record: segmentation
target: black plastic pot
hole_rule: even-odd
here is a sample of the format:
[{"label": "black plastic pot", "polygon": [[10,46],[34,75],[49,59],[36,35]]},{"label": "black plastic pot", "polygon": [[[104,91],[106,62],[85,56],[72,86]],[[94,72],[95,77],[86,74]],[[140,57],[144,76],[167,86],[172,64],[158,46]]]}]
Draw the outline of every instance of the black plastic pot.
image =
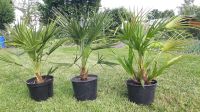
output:
[{"label": "black plastic pot", "polygon": [[128,97],[130,101],[135,103],[138,104],[148,105],[152,103],[153,103],[154,99],[155,90],[157,85],[157,81],[155,80],[152,81],[151,84],[147,85],[144,85],[144,87],[140,84],[135,83],[133,80],[127,80],[128,96]]},{"label": "black plastic pot", "polygon": [[86,80],[82,80],[81,81],[80,76],[77,76],[71,79],[73,87],[74,93],[75,98],[79,101],[91,100],[95,100],[97,96],[97,78],[99,78],[95,75],[88,75],[88,79]]},{"label": "black plastic pot", "polygon": [[35,82],[36,78],[32,78],[26,81],[28,89],[29,89],[30,97],[35,100],[38,101],[40,101],[48,99],[48,98],[53,96],[53,76],[48,75],[46,76],[42,76],[45,82],[40,84],[36,84]]}]

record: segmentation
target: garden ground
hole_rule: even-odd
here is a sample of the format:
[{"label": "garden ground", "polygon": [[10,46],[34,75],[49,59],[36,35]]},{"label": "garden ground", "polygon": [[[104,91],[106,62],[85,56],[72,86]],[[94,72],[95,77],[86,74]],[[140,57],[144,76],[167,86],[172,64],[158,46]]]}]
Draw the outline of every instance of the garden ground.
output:
[{"label": "garden ground", "polygon": [[[0,112],[32,112],[49,112],[53,111],[60,112],[135,112],[150,112],[154,111],[161,112],[165,111],[172,112],[189,112],[191,111],[196,112],[200,111],[200,65],[199,67],[200,60],[200,56],[188,54],[184,54],[185,58],[172,67],[156,80],[158,80],[158,85],[156,93],[155,100],[153,104],[148,106],[137,105],[128,101],[127,96],[127,91],[125,82],[129,77],[125,72],[120,66],[110,67],[105,65],[102,67],[98,65],[94,66],[90,66],[89,72],[91,73],[98,74],[98,95],[97,99],[93,101],[89,101],[79,102],[73,97],[73,93],[72,86],[70,80],[72,77],[79,74],[79,68],[75,66],[71,67],[62,67],[57,70],[53,75],[55,77],[54,82],[54,96],[46,101],[38,102],[33,100],[29,97],[28,92],[25,81],[33,76],[31,72],[23,68],[18,67],[1,62],[0,63]],[[72,58],[76,52],[73,47],[60,47],[49,59],[50,62],[72,62]],[[103,54],[106,60],[114,61],[114,56],[110,49],[100,50],[100,54]],[[97,52],[94,52],[91,56],[89,60],[89,64],[94,65],[96,61],[97,56]],[[120,48],[118,49],[114,49],[115,52],[121,55],[125,54],[127,50],[126,48]],[[171,57],[171,55],[165,55],[159,58],[162,61],[166,59]],[[51,67],[51,64],[46,64],[43,69],[45,70],[49,67]],[[25,63],[27,58],[25,55],[21,57]]]}]

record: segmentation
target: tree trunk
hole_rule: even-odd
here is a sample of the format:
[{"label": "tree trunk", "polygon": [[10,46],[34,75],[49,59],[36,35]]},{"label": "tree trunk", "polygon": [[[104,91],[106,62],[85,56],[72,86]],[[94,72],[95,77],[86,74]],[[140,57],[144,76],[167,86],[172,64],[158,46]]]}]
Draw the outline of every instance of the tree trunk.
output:
[{"label": "tree trunk", "polygon": [[82,67],[81,70],[80,74],[81,80],[87,80],[88,76],[88,69],[87,71],[85,67]]},{"label": "tree trunk", "polygon": [[140,55],[139,58],[139,67],[141,74],[140,78],[142,78],[144,80],[145,84],[149,84],[149,82],[147,76],[147,71],[145,69],[144,64],[144,60],[142,55]]},{"label": "tree trunk", "polygon": [[145,69],[144,68],[143,66],[141,70],[142,74],[142,77],[145,83],[145,84],[149,84],[148,78],[147,77],[147,73]]},{"label": "tree trunk", "polygon": [[44,81],[40,73],[36,73],[36,83],[39,84],[44,82]]}]

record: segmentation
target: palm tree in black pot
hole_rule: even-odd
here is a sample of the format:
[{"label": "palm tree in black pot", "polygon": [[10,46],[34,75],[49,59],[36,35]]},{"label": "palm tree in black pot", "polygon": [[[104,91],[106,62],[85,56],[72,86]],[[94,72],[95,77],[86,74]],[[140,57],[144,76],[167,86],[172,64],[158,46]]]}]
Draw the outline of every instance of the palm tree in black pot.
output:
[{"label": "palm tree in black pot", "polygon": [[[138,104],[151,104],[154,99],[154,95],[157,83],[156,78],[161,75],[162,75],[163,71],[179,61],[182,57],[182,55],[176,56],[170,60],[161,64],[159,62],[159,58],[162,54],[170,52],[170,51],[179,50],[185,47],[188,42],[185,38],[187,34],[181,31],[181,33],[176,33],[178,28],[196,27],[190,18],[182,16],[175,17],[156,20],[154,22],[147,25],[145,19],[145,13],[141,12],[133,13],[133,14],[130,20],[123,23],[124,28],[120,30],[118,36],[124,44],[128,46],[129,49],[126,57],[121,57],[117,56],[117,59],[121,65],[124,69],[131,77],[127,82],[128,94],[129,100]],[[167,28],[174,32],[169,39],[164,41],[156,50],[157,51],[156,55],[149,56],[149,52],[147,51],[152,51],[155,44],[160,42],[158,35],[163,33]]]},{"label": "palm tree in black pot", "polygon": [[[50,46],[50,44],[53,38],[59,36],[60,28],[56,26],[56,22],[52,22],[46,26],[42,26],[37,29],[37,28],[28,27],[28,23],[27,25],[26,22],[22,22],[14,26],[14,28],[8,28],[9,33],[10,31],[10,36],[6,43],[11,46],[15,47],[15,49],[20,49],[24,52],[22,54],[26,53],[28,56],[27,62],[30,62],[32,68],[31,69],[35,75],[35,77],[30,79],[26,81],[29,89],[31,98],[32,98],[37,101],[45,100],[50,97],[53,96],[53,76],[50,75],[55,71],[57,67],[53,68],[55,67],[50,68],[47,74],[42,74],[41,69],[43,65],[43,62],[46,61],[47,57],[63,43],[65,42],[65,39],[62,39],[55,43],[54,45]],[[21,64],[19,60],[18,62],[17,56],[6,49],[5,49],[0,52],[0,60],[4,61],[8,63],[16,65],[27,68],[26,64]]]},{"label": "palm tree in black pot", "polygon": [[92,44],[102,40],[105,36],[105,35],[104,31],[108,29],[112,23],[112,19],[110,17],[107,13],[96,13],[89,17],[84,17],[80,19],[73,18],[69,18],[66,14],[65,16],[58,12],[56,12],[56,14],[58,18],[58,22],[64,31],[64,32],[67,36],[68,37],[73,39],[74,43],[78,46],[77,50],[79,51],[79,55],[77,59],[78,61],[80,58],[81,63],[80,68],[80,75],[73,78],[71,79],[74,91],[75,97],[79,100],[92,100],[96,99],[97,95],[97,75],[89,74],[88,71],[88,59],[92,51],[105,48],[109,46],[110,45],[106,44],[98,45],[94,47]]}]

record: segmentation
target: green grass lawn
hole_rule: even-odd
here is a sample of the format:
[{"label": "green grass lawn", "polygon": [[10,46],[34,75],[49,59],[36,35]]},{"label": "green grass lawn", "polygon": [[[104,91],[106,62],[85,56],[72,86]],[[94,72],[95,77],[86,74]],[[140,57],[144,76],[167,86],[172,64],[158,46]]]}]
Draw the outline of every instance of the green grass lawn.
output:
[{"label": "green grass lawn", "polygon": [[[137,105],[128,101],[127,96],[127,91],[125,82],[129,77],[125,72],[120,66],[116,66],[113,68],[107,66],[103,66],[103,69],[100,65],[92,66],[95,64],[97,56],[97,52],[94,52],[91,56],[89,61],[90,67],[89,72],[94,74],[98,74],[99,77],[98,82],[98,98],[94,101],[90,101],[78,102],[73,96],[73,92],[71,83],[70,79],[75,76],[79,74],[79,68],[75,66],[70,68],[66,67],[62,67],[52,75],[55,77],[54,82],[54,96],[46,101],[38,102],[32,100],[29,96],[25,81],[33,76],[31,72],[23,68],[18,67],[1,62],[0,67],[0,112],[32,112],[76,112],[150,112],[154,111],[158,112],[162,112],[166,111],[171,112],[196,112],[200,111],[200,56],[196,55],[191,55],[185,54],[185,58],[177,64],[173,66],[166,72],[162,76],[158,78],[158,85],[156,93],[155,100],[153,104],[149,106],[145,106]],[[49,61],[56,62],[72,62],[75,52],[74,48],[66,48],[62,47],[57,50],[51,57],[50,55]],[[107,50],[102,50],[98,51],[102,54],[105,55],[105,59],[114,61],[114,56],[113,58],[112,53],[109,49]],[[115,49],[118,54],[124,55],[127,51],[125,48]],[[166,59],[170,57],[169,54],[161,57],[161,61]],[[46,64],[43,69],[45,70],[49,67],[51,67],[51,64]],[[26,62],[26,56],[22,56],[22,61]]]}]

